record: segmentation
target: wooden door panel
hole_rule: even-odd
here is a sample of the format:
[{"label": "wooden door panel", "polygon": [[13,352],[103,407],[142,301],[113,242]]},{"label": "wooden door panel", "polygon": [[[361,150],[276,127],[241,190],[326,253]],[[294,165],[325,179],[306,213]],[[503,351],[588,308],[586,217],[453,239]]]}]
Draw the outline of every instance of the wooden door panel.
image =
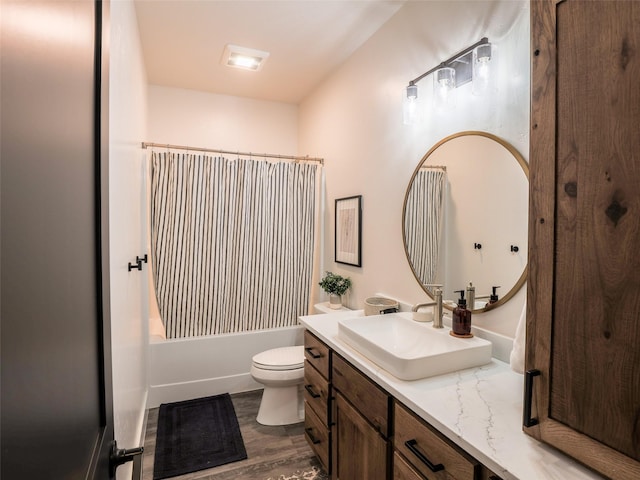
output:
[{"label": "wooden door panel", "polygon": [[557,52],[558,57],[557,104],[557,188],[553,349],[551,379],[550,416],[636,459],[640,459],[640,352],[637,343],[640,333],[640,322],[636,321],[640,304],[640,257],[635,250],[640,243],[640,137],[636,128],[640,123],[640,62],[631,60],[631,49],[640,48],[640,6],[632,2],[582,2],[568,1],[559,5],[557,12]]},{"label": "wooden door panel", "polygon": [[640,478],[639,450],[640,440],[640,348],[640,324],[637,320],[640,309],[640,261],[634,251],[640,240],[640,157],[640,139],[636,131],[640,121],[640,62],[636,52],[640,51],[640,4],[633,2],[539,0],[531,3],[532,47],[532,81],[530,179],[529,258],[526,370],[540,371],[533,384],[532,413],[535,420],[525,427],[526,433],[547,442],[612,479]]},{"label": "wooden door panel", "polygon": [[333,468],[340,480],[383,480],[387,478],[388,443],[360,414],[342,395],[336,392],[336,435],[334,439],[337,454]]}]

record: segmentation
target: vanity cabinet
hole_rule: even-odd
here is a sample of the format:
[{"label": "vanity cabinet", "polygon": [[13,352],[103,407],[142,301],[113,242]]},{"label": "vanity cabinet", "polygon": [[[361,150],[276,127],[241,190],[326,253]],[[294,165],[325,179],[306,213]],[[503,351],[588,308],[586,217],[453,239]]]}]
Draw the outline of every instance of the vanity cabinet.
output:
[{"label": "vanity cabinet", "polygon": [[548,0],[531,2],[532,87],[530,173],[529,261],[524,432],[553,446],[611,479],[640,479],[640,321],[640,257],[636,251],[640,241],[640,137],[637,130],[640,123],[640,56],[640,2]]},{"label": "vanity cabinet", "polygon": [[[304,390],[305,412],[305,434],[307,441],[333,480],[389,480],[501,480],[497,476],[398,401],[306,329],[305,334],[305,375]],[[435,472],[428,467],[429,463],[443,466]]]}]

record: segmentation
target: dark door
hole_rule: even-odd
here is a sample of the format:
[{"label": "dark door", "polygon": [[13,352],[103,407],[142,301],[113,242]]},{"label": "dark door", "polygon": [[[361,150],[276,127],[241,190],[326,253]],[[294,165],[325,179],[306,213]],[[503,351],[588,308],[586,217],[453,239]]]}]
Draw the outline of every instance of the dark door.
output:
[{"label": "dark door", "polygon": [[113,440],[107,245],[106,185],[106,83],[109,73],[100,69],[108,63],[101,47],[102,19],[108,5],[91,1],[38,1],[2,0],[1,127],[1,179],[0,183],[1,229],[0,265],[1,297],[1,479],[110,479],[108,456]]}]

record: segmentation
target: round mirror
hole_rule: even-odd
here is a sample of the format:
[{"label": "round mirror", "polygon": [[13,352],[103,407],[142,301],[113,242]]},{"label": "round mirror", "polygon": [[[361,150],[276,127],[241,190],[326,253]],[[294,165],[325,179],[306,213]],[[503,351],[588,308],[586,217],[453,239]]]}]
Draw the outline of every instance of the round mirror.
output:
[{"label": "round mirror", "polygon": [[471,284],[475,291],[474,305],[467,305],[470,310],[480,312],[496,308],[510,299],[525,283],[527,271],[528,200],[528,165],[514,147],[492,134],[476,131],[466,131],[449,136],[440,141],[421,159],[408,185],[403,208],[403,237],[406,255],[415,277],[425,291],[433,297],[434,285],[441,285],[445,308],[454,309],[460,296],[459,290],[465,291]]}]

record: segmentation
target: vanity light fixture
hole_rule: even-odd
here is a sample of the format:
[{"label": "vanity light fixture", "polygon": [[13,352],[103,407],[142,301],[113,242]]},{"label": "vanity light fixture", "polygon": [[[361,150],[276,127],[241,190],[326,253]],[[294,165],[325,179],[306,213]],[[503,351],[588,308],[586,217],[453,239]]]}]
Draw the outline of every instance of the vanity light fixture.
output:
[{"label": "vanity light fixture", "polygon": [[243,47],[230,44],[226,44],[221,61],[222,64],[231,67],[254,71],[259,71],[263,66],[269,56],[269,52]]},{"label": "vanity light fixture", "polygon": [[415,123],[418,118],[417,114],[411,113],[411,109],[415,110],[418,97],[418,90],[417,83],[430,74],[434,73],[434,95],[437,106],[450,107],[455,106],[455,88],[473,81],[472,90],[474,94],[481,95],[487,91],[490,79],[490,71],[492,52],[492,46],[487,37],[483,37],[482,39],[412,80],[406,88],[405,97],[403,104],[404,120],[405,124]]}]

